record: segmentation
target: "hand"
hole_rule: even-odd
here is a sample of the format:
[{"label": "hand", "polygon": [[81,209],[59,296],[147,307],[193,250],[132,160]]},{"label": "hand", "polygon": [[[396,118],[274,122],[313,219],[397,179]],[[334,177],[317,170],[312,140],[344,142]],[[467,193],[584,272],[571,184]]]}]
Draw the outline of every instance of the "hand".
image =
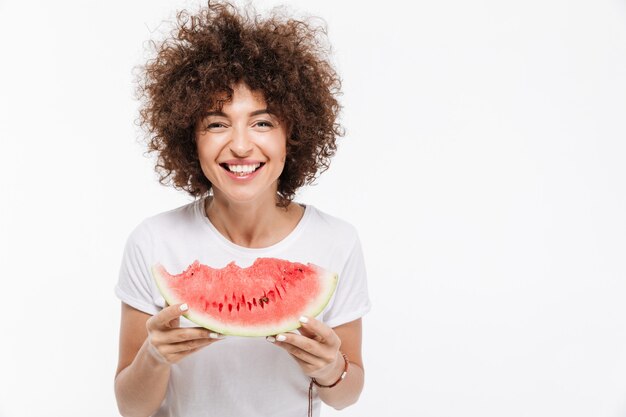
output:
[{"label": "hand", "polygon": [[343,358],[339,351],[341,340],[334,330],[323,323],[313,318],[302,317],[301,320],[302,326],[299,330],[301,334],[290,333],[280,334],[275,337],[268,336],[267,340],[284,349],[296,360],[305,374],[323,384],[330,384],[334,382],[340,377],[343,366]]},{"label": "hand", "polygon": [[224,336],[203,328],[179,328],[180,317],[188,308],[186,304],[176,304],[165,308],[158,313],[147,320],[146,325],[148,333],[147,341],[148,349],[152,356],[162,363],[173,364],[177,363],[185,357],[211,344],[224,338]]}]

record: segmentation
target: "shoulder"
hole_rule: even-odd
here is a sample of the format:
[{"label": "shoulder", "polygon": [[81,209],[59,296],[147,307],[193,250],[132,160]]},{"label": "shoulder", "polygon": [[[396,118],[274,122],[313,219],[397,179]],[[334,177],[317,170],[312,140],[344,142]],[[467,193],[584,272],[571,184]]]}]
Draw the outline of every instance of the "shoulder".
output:
[{"label": "shoulder", "polygon": [[200,199],[173,209],[158,213],[150,216],[146,218],[136,226],[130,235],[130,240],[138,240],[140,241],[153,238],[154,235],[162,235],[163,233],[184,232],[189,229],[198,229],[196,224],[200,216],[198,214],[203,200]]},{"label": "shoulder", "polygon": [[358,233],[356,228],[350,223],[343,219],[327,213],[311,205],[307,205],[309,220],[308,224],[315,233],[320,235],[327,236],[330,240],[335,242],[340,241],[345,244],[351,244],[358,240]]}]

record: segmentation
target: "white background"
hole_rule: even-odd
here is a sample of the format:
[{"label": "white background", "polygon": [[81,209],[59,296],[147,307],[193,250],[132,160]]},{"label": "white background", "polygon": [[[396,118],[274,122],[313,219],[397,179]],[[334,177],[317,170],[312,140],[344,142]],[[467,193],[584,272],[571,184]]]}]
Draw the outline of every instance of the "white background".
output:
[{"label": "white background", "polygon": [[[626,2],[615,0],[576,1],[570,0],[383,2],[287,1],[298,12],[321,16],[327,21],[336,64],[344,80],[343,120],[347,133],[330,170],[298,198],[353,223],[361,231],[374,309],[364,320],[365,390],[358,404],[338,413],[325,407],[323,416],[524,416],[613,417],[626,415]],[[0,1],[0,87],[1,269],[0,416],[117,416],[112,384],[117,358],[119,303],[113,292],[124,242],[132,228],[145,217],[189,202],[187,195],[158,185],[139,140],[132,68],[144,62],[144,42],[167,26],[158,24],[181,6],[197,4],[179,1]],[[272,0],[256,3],[261,11],[276,3]]]}]

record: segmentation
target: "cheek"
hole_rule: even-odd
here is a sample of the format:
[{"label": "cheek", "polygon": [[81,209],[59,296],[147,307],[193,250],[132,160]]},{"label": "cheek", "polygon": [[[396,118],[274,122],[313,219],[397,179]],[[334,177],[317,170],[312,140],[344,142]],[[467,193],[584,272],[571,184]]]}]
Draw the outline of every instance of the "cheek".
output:
[{"label": "cheek", "polygon": [[199,144],[196,149],[199,162],[201,169],[207,178],[211,179],[211,170],[214,170],[216,168],[216,164],[214,164],[215,159],[215,155],[212,149],[202,144]]},{"label": "cheek", "polygon": [[201,137],[197,138],[196,143],[196,149],[198,157],[202,163],[203,159],[207,163],[215,160],[219,152],[219,149],[223,146],[220,142],[219,137]]},{"label": "cheek", "polygon": [[271,153],[274,158],[284,162],[286,158],[286,141],[285,137],[281,135],[278,135],[269,139],[266,143],[266,147]]}]

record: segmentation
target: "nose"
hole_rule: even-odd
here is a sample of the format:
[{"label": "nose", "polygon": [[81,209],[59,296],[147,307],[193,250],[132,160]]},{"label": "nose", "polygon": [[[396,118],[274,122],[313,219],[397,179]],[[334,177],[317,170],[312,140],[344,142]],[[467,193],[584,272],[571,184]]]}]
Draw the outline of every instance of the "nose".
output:
[{"label": "nose", "polygon": [[245,128],[233,128],[230,144],[230,149],[234,156],[241,157],[245,157],[250,155],[252,151],[252,141],[251,141],[247,131]]}]

